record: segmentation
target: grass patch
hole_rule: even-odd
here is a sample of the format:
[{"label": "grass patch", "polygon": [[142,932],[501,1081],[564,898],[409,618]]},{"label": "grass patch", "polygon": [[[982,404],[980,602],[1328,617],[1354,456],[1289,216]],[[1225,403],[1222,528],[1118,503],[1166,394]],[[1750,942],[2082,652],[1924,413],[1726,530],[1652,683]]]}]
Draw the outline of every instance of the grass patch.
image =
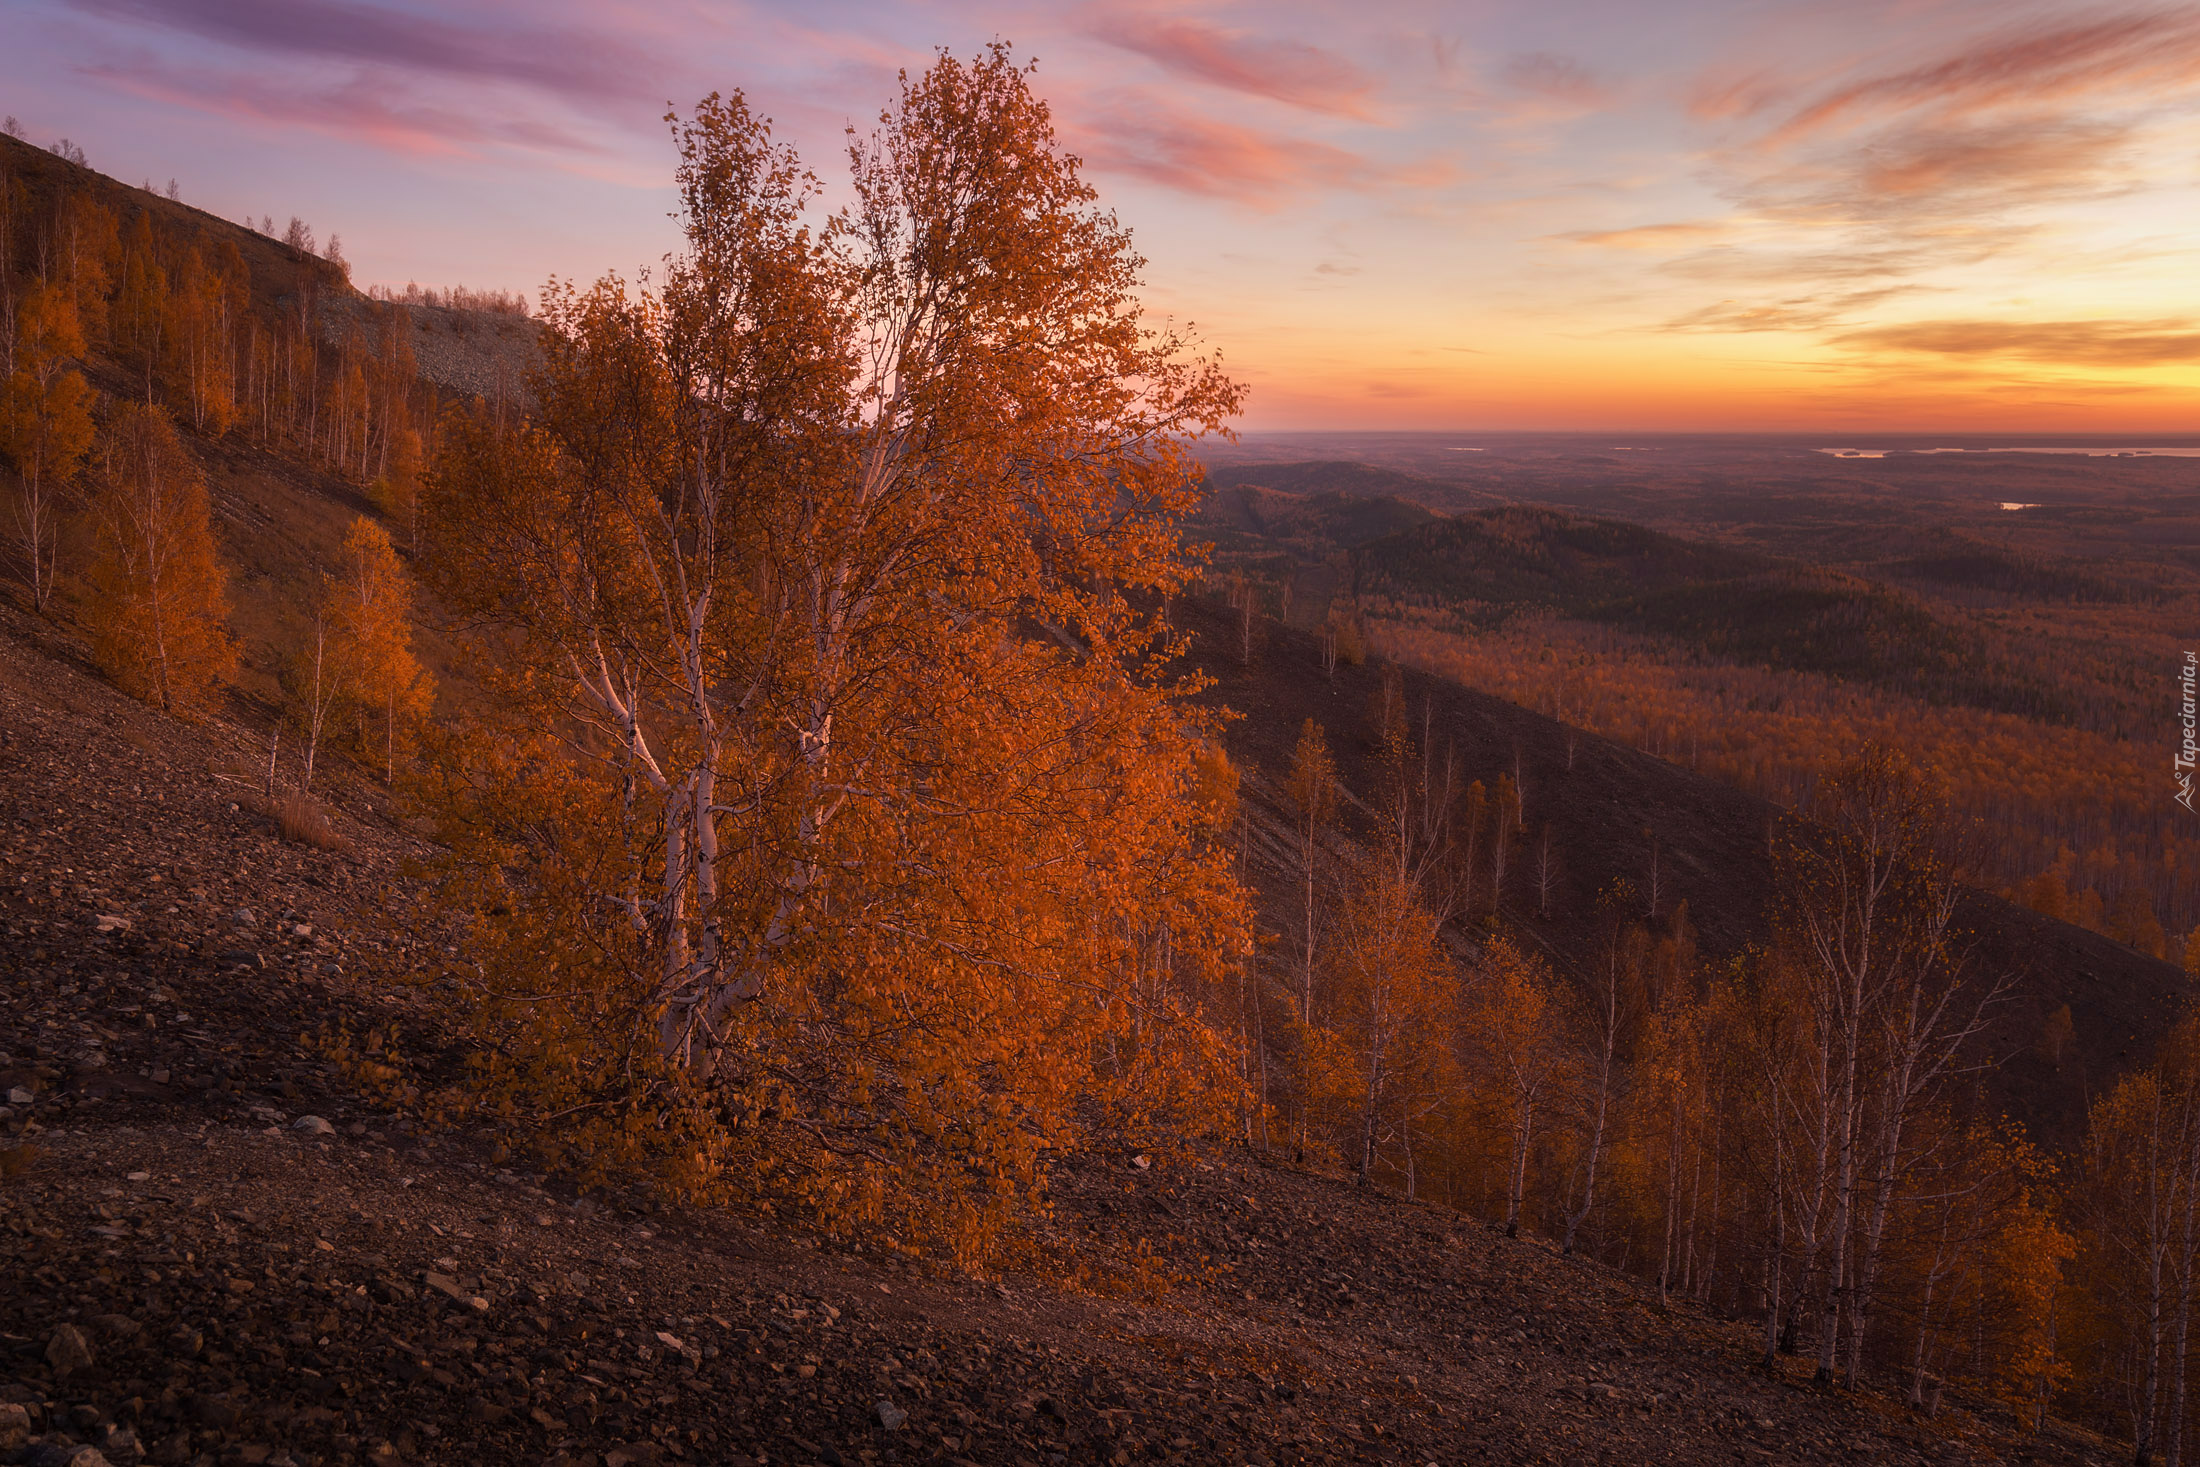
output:
[{"label": "grass patch", "polygon": [[334,851],[343,849],[346,843],[333,827],[323,806],[305,791],[289,790],[278,794],[266,810],[282,839],[292,844],[309,846],[316,849]]}]

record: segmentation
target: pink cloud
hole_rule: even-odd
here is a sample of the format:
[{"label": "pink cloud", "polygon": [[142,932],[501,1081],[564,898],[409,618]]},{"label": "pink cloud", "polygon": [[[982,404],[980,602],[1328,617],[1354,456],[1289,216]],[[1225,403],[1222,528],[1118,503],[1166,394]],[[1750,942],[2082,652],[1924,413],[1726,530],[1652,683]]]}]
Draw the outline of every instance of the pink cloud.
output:
[{"label": "pink cloud", "polygon": [[1261,209],[1273,209],[1306,192],[1333,189],[1367,190],[1394,184],[1430,186],[1447,180],[1451,173],[1441,165],[1396,166],[1380,163],[1334,145],[1217,120],[1171,107],[1149,94],[1120,94],[1085,112],[1077,132],[1078,151],[1096,168],[1145,179],[1182,192],[1223,199]]},{"label": "pink cloud", "polygon": [[1689,113],[1700,120],[1713,122],[1730,121],[1757,115],[1792,95],[1793,87],[1767,70],[1760,70],[1736,77],[1700,79],[1690,92],[1687,104]]},{"label": "pink cloud", "polygon": [[1682,221],[1609,230],[1571,232],[1557,237],[1569,242],[1627,250],[1667,250],[1699,247],[1731,233],[1734,226],[1722,222]]},{"label": "pink cloud", "polygon": [[299,127],[353,140],[367,140],[396,152],[418,155],[473,155],[486,146],[512,146],[552,152],[601,152],[599,145],[573,132],[528,117],[489,117],[418,102],[387,76],[364,76],[335,87],[296,88],[249,76],[178,71],[149,61],[103,63],[80,70],[137,97],[247,121]]},{"label": "pink cloud", "polygon": [[482,80],[520,82],[565,95],[614,100],[647,97],[654,94],[665,63],[633,47],[620,34],[509,20],[487,25],[346,0],[73,0],[77,8],[116,20],[152,23],[254,53],[359,63]]},{"label": "pink cloud", "polygon": [[1801,109],[1764,141],[1773,146],[1828,129],[1861,124],[1922,109],[1952,120],[2010,106],[2034,112],[2093,99],[2125,105],[2165,92],[2183,93],[2200,83],[2200,16],[2189,10],[2109,18],[2090,22],[2006,33],[1934,63],[1841,84]]},{"label": "pink cloud", "polygon": [[1989,195],[2004,203],[2033,198],[2096,194],[2118,186],[2117,163],[2132,133],[2126,126],[2071,118],[2046,118],[1986,126],[1912,129],[1894,134],[1864,156],[1855,176],[1864,196],[1894,203],[1924,201],[1937,211],[1966,196]]},{"label": "pink cloud", "polygon": [[1091,28],[1095,37],[1146,57],[1172,73],[1215,86],[1324,114],[1361,119],[1369,117],[1367,102],[1376,89],[1373,79],[1343,57],[1302,43],[1259,39],[1241,32],[1222,30],[1195,20],[1157,17],[1120,9],[1105,16]]}]

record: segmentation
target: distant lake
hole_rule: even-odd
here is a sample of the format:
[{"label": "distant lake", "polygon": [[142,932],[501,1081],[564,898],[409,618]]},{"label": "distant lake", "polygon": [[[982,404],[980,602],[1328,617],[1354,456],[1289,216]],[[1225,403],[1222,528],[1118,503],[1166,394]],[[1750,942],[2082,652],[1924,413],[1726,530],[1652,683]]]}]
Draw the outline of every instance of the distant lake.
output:
[{"label": "distant lake", "polygon": [[2200,447],[2091,447],[2069,446],[2010,446],[2006,447],[1939,447],[1876,449],[1854,448],[1819,448],[1813,451],[1842,458],[1879,459],[1892,455],[1999,454],[2043,454],[2097,457],[2163,457],[2200,458]]}]

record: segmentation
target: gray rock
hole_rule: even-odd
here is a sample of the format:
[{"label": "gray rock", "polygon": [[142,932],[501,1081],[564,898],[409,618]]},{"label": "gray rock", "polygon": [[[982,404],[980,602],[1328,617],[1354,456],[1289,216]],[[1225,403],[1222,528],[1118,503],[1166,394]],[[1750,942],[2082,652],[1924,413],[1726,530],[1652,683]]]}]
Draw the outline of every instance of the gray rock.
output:
[{"label": "gray rock", "polygon": [[875,1403],[874,1413],[879,1425],[889,1430],[899,1429],[906,1421],[906,1413],[891,1401],[882,1399]]},{"label": "gray rock", "polygon": [[10,1087],[8,1094],[8,1103],[12,1106],[24,1106],[33,1104],[36,1097],[31,1091],[20,1086]]},{"label": "gray rock", "polygon": [[92,1367],[95,1358],[91,1343],[83,1331],[73,1324],[62,1324],[55,1329],[44,1355],[57,1377],[65,1377],[75,1371]]},{"label": "gray rock", "polygon": [[326,1136],[335,1134],[336,1129],[332,1123],[321,1117],[309,1114],[300,1117],[292,1123],[292,1129],[315,1136]]},{"label": "gray rock", "polygon": [[232,922],[240,926],[248,926],[255,925],[258,919],[255,913],[249,907],[240,907],[233,912],[231,918]]}]

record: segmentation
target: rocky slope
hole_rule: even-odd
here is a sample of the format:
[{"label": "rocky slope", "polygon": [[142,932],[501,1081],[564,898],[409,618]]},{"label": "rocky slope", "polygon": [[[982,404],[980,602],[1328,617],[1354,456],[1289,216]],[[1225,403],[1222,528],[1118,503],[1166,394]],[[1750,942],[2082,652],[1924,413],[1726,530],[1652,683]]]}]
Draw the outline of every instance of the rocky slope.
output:
[{"label": "rocky slope", "polygon": [[241,727],[183,727],[122,698],[83,670],[65,638],[0,609],[0,1208],[0,1453],[22,1462],[195,1464],[1097,1462],[2108,1462],[2112,1446],[2060,1427],[2027,1438],[2004,1418],[1951,1405],[1929,1420],[1883,1398],[1812,1393],[1797,1368],[1758,1372],[1750,1329],[1459,1216],[1227,1152],[1202,1158],[1086,1155],[1057,1169],[1057,1209],[1037,1253],[1086,1265],[986,1280],[928,1275],[776,1227],[594,1198],[503,1164],[480,1137],[425,1130],[376,1102],[372,1073],[334,1065],[320,1035],[379,1032],[428,1071],[449,1065],[457,1033],[402,927],[411,843],[367,783],[334,791],[339,851],[284,844],[248,799],[261,738]]}]

